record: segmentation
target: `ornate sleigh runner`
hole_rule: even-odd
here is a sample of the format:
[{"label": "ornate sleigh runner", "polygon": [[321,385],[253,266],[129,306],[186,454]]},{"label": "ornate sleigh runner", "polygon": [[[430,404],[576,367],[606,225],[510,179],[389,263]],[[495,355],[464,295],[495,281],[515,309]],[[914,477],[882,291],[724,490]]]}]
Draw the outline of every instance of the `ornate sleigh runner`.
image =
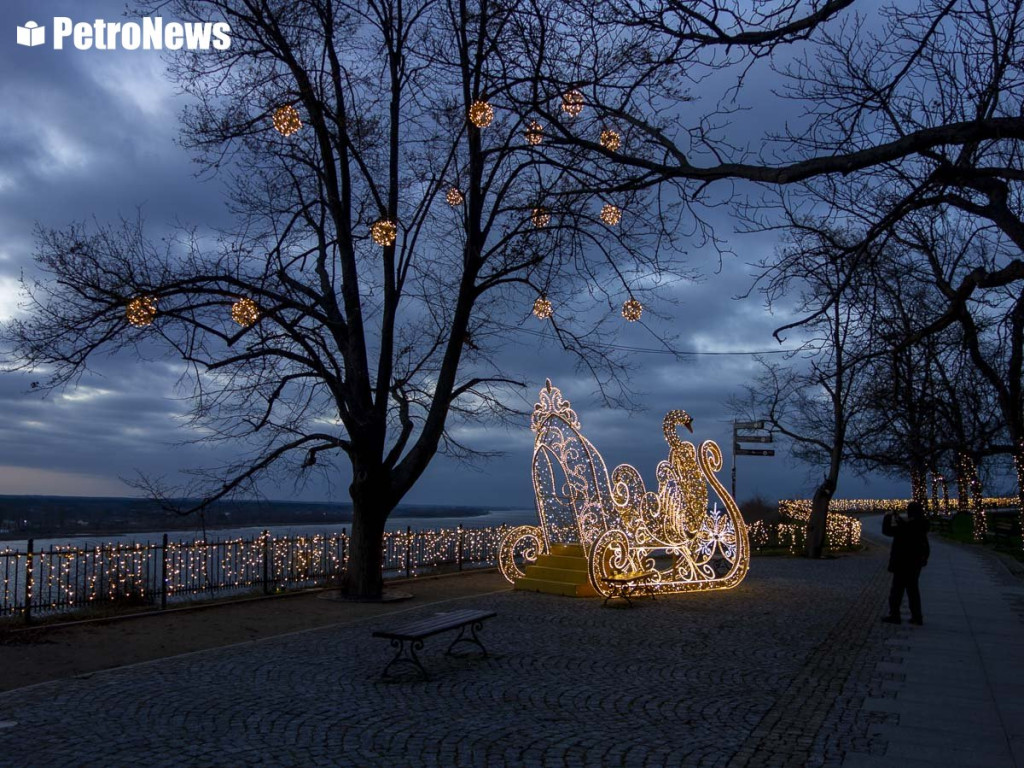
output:
[{"label": "ornate sleigh runner", "polygon": [[[556,548],[575,545],[585,552],[592,589],[606,598],[732,588],[743,580],[749,565],[748,531],[734,501],[715,475],[722,467],[722,453],[715,441],[707,440],[697,446],[680,438],[676,429],[681,425],[692,431],[692,419],[683,411],[669,411],[662,424],[670,455],[657,465],[658,492],[647,491],[638,470],[627,464],[618,465],[609,476],[601,455],[582,434],[579,418],[557,388],[547,381],[532,415],[531,427],[535,434],[532,473],[540,526],[517,526],[503,538],[499,551],[500,572],[512,583],[527,577],[524,567]],[[720,503],[709,509],[709,485]]]}]

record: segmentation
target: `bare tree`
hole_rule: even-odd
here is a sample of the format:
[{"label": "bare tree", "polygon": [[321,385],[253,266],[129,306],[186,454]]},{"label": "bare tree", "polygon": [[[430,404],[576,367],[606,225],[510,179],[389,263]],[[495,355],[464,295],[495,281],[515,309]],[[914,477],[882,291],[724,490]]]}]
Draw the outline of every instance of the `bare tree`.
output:
[{"label": "bare tree", "polygon": [[[539,59],[556,44],[545,37],[560,4],[534,4],[526,12],[488,0],[342,1],[332,0],[173,0],[173,11],[183,19],[224,18],[233,28],[229,51],[183,54],[172,62],[172,76],[195,100],[184,116],[183,138],[206,169],[227,178],[236,225],[217,242],[199,233],[160,247],[147,239],[140,222],[41,231],[38,262],[48,277],[25,286],[34,309],[29,319],[6,326],[17,366],[52,366],[51,387],[75,382],[98,351],[163,346],[189,365],[195,419],[213,439],[246,441],[251,448],[199,489],[206,503],[250,487],[265,471],[288,459],[307,469],[343,454],[351,464],[354,517],[346,590],[356,597],[375,597],[381,592],[381,541],[386,519],[440,450],[468,455],[448,427],[460,418],[502,417],[513,404],[514,378],[500,369],[494,352],[540,297],[553,302],[553,331],[584,365],[612,386],[622,369],[601,350],[602,326],[574,331],[561,322],[578,306],[642,297],[670,272],[660,256],[668,237],[660,219],[672,204],[620,180],[616,168],[573,146],[552,146],[529,106],[553,97],[537,88]],[[604,47],[608,62],[636,43],[627,35]],[[612,187],[621,220],[601,212]]]},{"label": "bare tree", "polygon": [[824,470],[813,496],[806,540],[808,557],[821,557],[825,546],[828,506],[837,489],[842,468],[849,457],[848,434],[862,404],[857,395],[863,370],[874,349],[873,326],[864,320],[873,301],[871,253],[850,254],[843,246],[850,236],[806,222],[799,226],[795,220],[791,244],[781,249],[778,259],[763,266],[762,289],[771,304],[796,291],[801,295],[797,311],[821,306],[814,322],[802,326],[806,335],[792,362],[784,365],[762,362],[765,371],[747,388],[746,407],[749,415],[766,419],[773,429],[791,440],[793,457]]}]

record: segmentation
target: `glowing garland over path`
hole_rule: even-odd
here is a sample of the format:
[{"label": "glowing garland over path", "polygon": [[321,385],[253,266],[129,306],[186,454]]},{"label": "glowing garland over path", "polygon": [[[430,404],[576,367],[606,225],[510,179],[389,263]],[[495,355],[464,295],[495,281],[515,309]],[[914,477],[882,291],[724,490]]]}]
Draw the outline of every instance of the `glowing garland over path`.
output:
[{"label": "glowing garland over path", "polygon": [[[657,465],[658,492],[648,491],[638,471],[627,463],[617,466],[610,477],[601,455],[581,433],[579,419],[559,390],[548,381],[539,396],[530,424],[535,434],[533,476],[540,526],[518,526],[503,538],[499,551],[499,569],[512,583],[526,575],[518,563],[535,561],[540,553],[550,553],[552,544],[581,544],[587,556],[591,586],[604,597],[733,588],[745,577],[749,562],[748,531],[734,501],[715,475],[722,467],[722,452],[714,441],[705,441],[698,447],[679,438],[676,429],[681,425],[692,431],[692,419],[684,411],[671,411],[664,419],[663,427],[670,457]],[[707,508],[709,484],[724,508]],[[667,567],[654,560],[657,555],[667,555],[672,561]]]}]

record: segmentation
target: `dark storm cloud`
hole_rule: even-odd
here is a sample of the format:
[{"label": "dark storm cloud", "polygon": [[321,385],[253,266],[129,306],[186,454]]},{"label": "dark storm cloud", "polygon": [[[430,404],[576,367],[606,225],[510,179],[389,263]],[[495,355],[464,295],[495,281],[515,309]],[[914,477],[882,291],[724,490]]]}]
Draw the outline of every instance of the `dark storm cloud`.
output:
[{"label": "dark storm cloud", "polygon": [[[32,273],[33,227],[61,227],[86,218],[109,224],[121,216],[133,218],[140,205],[151,237],[179,223],[210,231],[227,223],[221,181],[197,182],[190,157],[175,144],[178,114],[185,104],[164,77],[159,53],[31,49],[15,46],[15,26],[31,19],[47,26],[54,15],[118,20],[125,6],[118,0],[98,2],[16,0],[0,5],[0,136],[0,320],[14,311],[14,281],[22,270]],[[186,408],[174,386],[181,369],[171,363],[142,362],[121,356],[96,360],[94,374],[83,378],[78,388],[43,399],[28,385],[42,373],[0,375],[0,492],[25,492],[27,482],[36,493],[128,493],[117,479],[138,470],[175,479],[180,468],[220,464],[231,457],[233,448],[177,445],[196,434],[184,428]],[[635,371],[631,384],[645,408],[637,413],[606,408],[595,394],[594,381],[576,369],[575,360],[544,337],[512,331],[500,359],[501,367],[527,383],[518,403],[528,412],[546,378],[550,378],[576,406],[587,435],[604,454],[610,469],[621,461],[635,464],[651,484],[656,463],[667,455],[660,422],[666,410],[683,407],[695,418],[696,440],[715,439],[729,454],[732,417],[724,402],[757,372],[750,356],[626,353]],[[724,257],[695,243],[686,263],[699,268],[704,278],[668,287],[645,318],[655,335],[673,337],[672,346],[685,353],[777,349],[770,332],[782,321],[766,313],[757,296],[737,301],[751,286],[749,263],[770,252],[775,242],[763,236],[736,236],[729,210],[720,207],[707,214],[738,255]],[[532,442],[528,417],[510,429],[468,424],[456,425],[456,436],[482,451],[503,450],[506,456],[471,467],[439,456],[406,501],[425,503],[531,505],[529,471]],[[809,488],[803,472],[779,458],[742,460],[740,495],[792,496]],[[774,106],[767,67],[757,66],[748,77],[748,88],[758,106]],[[347,469],[339,468],[331,488],[315,480],[302,491],[303,498],[343,497],[348,484]],[[741,113],[734,122],[734,143],[747,144],[756,155],[764,123],[745,120]],[[619,345],[654,349],[660,346],[649,330],[620,322]],[[290,481],[264,485],[266,495],[280,499],[296,494]],[[544,326],[530,316],[522,327],[535,332]],[[728,486],[728,463],[721,480]]]}]

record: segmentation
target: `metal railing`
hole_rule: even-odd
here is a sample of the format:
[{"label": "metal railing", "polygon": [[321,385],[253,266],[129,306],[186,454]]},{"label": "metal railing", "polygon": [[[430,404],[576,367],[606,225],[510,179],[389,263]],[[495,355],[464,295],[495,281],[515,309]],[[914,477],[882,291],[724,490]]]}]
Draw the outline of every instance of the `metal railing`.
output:
[{"label": "metal railing", "polygon": [[[0,617],[45,615],[102,606],[158,605],[165,609],[169,602],[262,590],[266,594],[280,590],[322,585],[343,576],[348,561],[349,537],[344,530],[340,534],[273,537],[268,531],[253,539],[172,541],[165,533],[159,543],[123,543],[86,548],[54,546],[36,551],[31,539],[24,550],[0,549]],[[458,569],[496,565],[498,546],[506,526],[465,530],[461,525],[457,529],[388,531],[384,534],[382,571],[385,578],[410,577],[450,566]]]}]

